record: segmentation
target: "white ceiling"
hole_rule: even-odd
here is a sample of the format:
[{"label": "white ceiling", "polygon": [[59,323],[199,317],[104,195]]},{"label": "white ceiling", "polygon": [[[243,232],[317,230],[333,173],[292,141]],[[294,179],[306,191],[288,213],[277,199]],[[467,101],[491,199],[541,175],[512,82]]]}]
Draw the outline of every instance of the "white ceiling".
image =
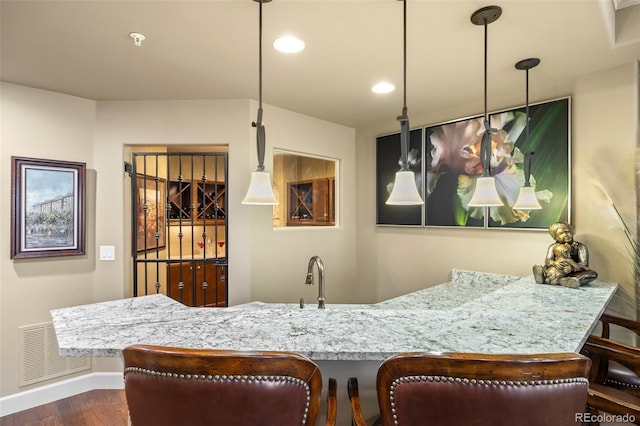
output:
[{"label": "white ceiling", "polygon": [[[11,1],[1,0],[1,79],[6,81],[99,100],[208,99],[258,98],[258,3],[249,0],[177,1],[140,0],[136,1]],[[356,128],[400,114],[402,104],[402,90],[385,96],[371,94],[370,86],[383,78],[402,88],[402,2],[394,0],[274,0],[263,5],[264,44],[263,73],[263,102]],[[636,0],[498,0],[503,16],[489,27],[489,96],[523,90],[523,72],[514,70],[514,64],[525,57],[540,57],[543,63],[530,73],[537,87],[554,87],[568,84],[577,76],[640,59],[640,10]],[[451,107],[483,96],[483,28],[470,23],[473,11],[493,3],[469,0],[408,0],[408,113]],[[283,33],[292,33],[306,41],[306,49],[296,56],[275,52],[270,43]],[[146,37],[142,47],[134,47],[129,32],[142,32]],[[613,4],[625,6],[616,12]]]}]

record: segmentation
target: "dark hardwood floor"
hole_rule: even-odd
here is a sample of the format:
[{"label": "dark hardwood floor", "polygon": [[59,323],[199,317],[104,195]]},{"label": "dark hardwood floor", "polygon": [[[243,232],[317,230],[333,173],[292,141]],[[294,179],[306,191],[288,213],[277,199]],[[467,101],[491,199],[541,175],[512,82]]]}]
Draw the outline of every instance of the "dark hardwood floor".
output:
[{"label": "dark hardwood floor", "polygon": [[127,405],[124,390],[93,390],[30,409],[0,417],[0,426],[29,426],[33,425],[60,426],[126,426],[128,422]]},{"label": "dark hardwood floor", "polygon": [[[0,426],[128,426],[128,410],[124,390],[93,390],[84,393],[2,417],[0,417]],[[600,426],[622,426],[624,423],[601,423]]]}]

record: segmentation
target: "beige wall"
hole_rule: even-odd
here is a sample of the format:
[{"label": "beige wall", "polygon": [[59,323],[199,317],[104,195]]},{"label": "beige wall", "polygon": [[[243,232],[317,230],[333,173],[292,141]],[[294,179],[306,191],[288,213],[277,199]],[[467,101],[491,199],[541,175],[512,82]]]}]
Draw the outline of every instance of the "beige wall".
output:
[{"label": "beige wall", "polygon": [[[239,226],[246,220],[247,210],[237,207],[242,195],[237,194],[242,186],[248,185],[249,155],[251,129],[249,115],[249,101],[151,101],[129,102],[98,102],[95,150],[96,166],[98,170],[98,193],[96,245],[116,244],[116,252],[123,254],[113,262],[99,262],[97,272],[97,278],[105,299],[114,299],[128,294],[131,277],[129,262],[130,250],[128,237],[130,230],[128,211],[128,190],[129,180],[122,168],[125,147],[146,146],[171,146],[184,145],[193,148],[199,145],[229,145],[229,216],[229,232],[232,238],[227,244],[232,256],[234,244],[243,245],[250,236],[249,230]],[[239,284],[230,288],[230,300],[232,304],[250,298],[250,283],[248,279],[248,264],[241,260],[229,266],[229,281]],[[111,282],[114,277],[121,277],[116,286]]]},{"label": "beige wall", "polygon": [[574,143],[573,158],[574,200],[577,200],[574,217],[580,237],[590,246],[591,263],[603,279],[621,283],[613,308],[628,315],[634,315],[638,303],[632,277],[632,269],[621,223],[595,182],[599,182],[615,204],[627,224],[635,233],[637,214],[635,163],[640,154],[639,147],[640,128],[638,63],[582,77],[576,81],[574,101]]},{"label": "beige wall", "polygon": [[[88,170],[88,222],[87,255],[79,258],[58,258],[24,261],[9,260],[9,208],[2,209],[2,259],[0,263],[0,326],[1,333],[0,396],[10,395],[29,388],[18,388],[18,326],[50,321],[49,309],[116,299],[129,295],[130,270],[129,223],[127,190],[129,183],[122,166],[128,147],[176,145],[229,145],[229,233],[228,248],[229,260],[230,303],[235,304],[253,300],[297,301],[304,290],[313,291],[302,284],[308,258],[315,253],[323,256],[328,270],[328,296],[331,301],[347,301],[353,298],[351,283],[355,274],[355,159],[354,130],[269,106],[264,107],[267,126],[267,165],[270,170],[271,149],[275,146],[341,159],[348,172],[343,173],[341,185],[347,198],[344,204],[343,226],[328,233],[305,230],[298,232],[275,232],[271,226],[271,207],[241,205],[253,169],[257,165],[254,131],[250,124],[255,119],[256,103],[248,100],[206,101],[94,102],[69,96],[2,83],[2,199],[10,200],[10,155],[16,155],[87,162]],[[115,245],[117,260],[110,262],[95,261],[99,245]],[[118,371],[121,367],[118,359],[94,359],[94,371]],[[300,250],[300,240],[309,251]]]},{"label": "beige wall", "polygon": [[[93,244],[95,233],[95,167],[93,163],[95,119],[95,103],[84,99],[2,83],[1,89],[1,124],[0,162],[1,184],[0,195],[3,207],[0,211],[0,307],[0,396],[18,392],[19,368],[18,326],[51,321],[49,309],[80,304],[94,300],[94,281],[96,266],[96,250]],[[87,169],[87,243],[85,256],[46,259],[10,260],[10,204],[11,156],[19,156],[85,162]]]},{"label": "beige wall", "polygon": [[[272,228],[272,207],[252,207],[251,227],[254,244],[250,245],[252,261],[251,266],[253,289],[254,300],[296,302],[303,297],[307,303],[314,303],[318,295],[318,287],[304,285],[308,261],[313,255],[319,255],[323,260],[326,270],[326,291],[327,303],[346,302],[353,300],[355,296],[353,284],[356,280],[356,223],[355,138],[355,130],[343,126],[322,124],[313,118],[276,108],[265,109],[264,117],[267,133],[267,145],[274,148],[312,155],[318,155],[341,160],[336,174],[340,196],[337,203],[338,227],[306,227]],[[271,158],[265,162],[268,170],[272,170]],[[257,163],[256,155],[252,152],[252,165]],[[288,122],[288,126],[277,126],[281,122]]]},{"label": "beige wall", "polygon": [[[460,229],[381,227],[375,226],[375,187],[365,182],[375,182],[375,136],[399,130],[393,116],[389,121],[367,129],[358,129],[357,140],[358,175],[357,232],[358,279],[356,283],[359,302],[369,302],[381,300],[446,281],[452,268],[522,275],[531,275],[531,265],[543,262],[547,247],[552,241],[547,232]],[[638,78],[637,63],[579,77],[573,87],[558,87],[539,90],[531,83],[530,96],[532,102],[572,95],[572,136],[573,222],[576,229],[576,239],[587,244],[591,253],[591,266],[598,271],[603,280],[621,282],[627,294],[625,302],[616,301],[616,309],[635,316],[633,281],[630,258],[623,245],[622,234],[606,227],[603,216],[605,210],[594,207],[593,191],[584,171],[592,168],[610,193],[631,227],[635,230],[636,206],[634,170],[638,132]],[[412,115],[416,107],[408,105],[412,126],[426,125],[482,113],[482,93],[478,89],[476,102],[458,106],[457,110],[443,111],[432,105],[426,113]],[[523,94],[517,93],[501,99],[492,99],[489,92],[489,110],[495,110],[523,104]]]}]

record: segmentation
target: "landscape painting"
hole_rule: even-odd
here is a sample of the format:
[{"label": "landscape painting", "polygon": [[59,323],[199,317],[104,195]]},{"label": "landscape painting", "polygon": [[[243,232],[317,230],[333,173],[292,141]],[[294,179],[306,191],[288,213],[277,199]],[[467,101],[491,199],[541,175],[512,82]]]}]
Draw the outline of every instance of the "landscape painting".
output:
[{"label": "landscape painting", "polygon": [[84,254],[85,200],[85,164],[72,162],[16,157],[12,157],[12,258],[25,258],[80,255]]}]

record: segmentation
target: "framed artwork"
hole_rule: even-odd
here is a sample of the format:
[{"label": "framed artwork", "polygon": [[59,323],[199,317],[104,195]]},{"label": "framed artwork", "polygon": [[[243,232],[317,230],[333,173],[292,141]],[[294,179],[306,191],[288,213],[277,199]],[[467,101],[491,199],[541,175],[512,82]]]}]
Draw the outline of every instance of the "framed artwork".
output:
[{"label": "framed artwork", "polygon": [[[401,154],[400,133],[380,137],[376,138],[376,225],[405,225],[422,226],[423,206],[409,206],[387,205],[386,202],[392,190],[396,172],[400,171],[400,158]],[[423,196],[423,128],[410,131],[408,160],[410,169],[415,173],[418,190]]]},{"label": "framed artwork", "polygon": [[[479,155],[480,143],[484,129],[482,116],[461,119],[425,128],[426,166],[426,193],[425,226],[471,227],[533,229],[547,229],[550,224],[559,221],[570,221],[570,97],[561,99],[530,105],[529,136],[527,141],[525,129],[526,115],[524,107],[489,114],[492,131],[492,174],[496,181],[497,190],[505,205],[498,207],[484,208],[467,206],[475,188],[475,182],[482,172]],[[531,170],[531,183],[536,189],[536,195],[543,209],[528,211],[515,211],[510,206],[514,204],[524,181],[524,154],[527,150],[527,144],[530,151],[534,153]]]},{"label": "framed artwork", "polygon": [[166,180],[155,176],[136,175],[136,251],[143,251],[152,250],[166,246]]},{"label": "framed artwork", "polygon": [[13,156],[12,161],[11,200],[11,258],[15,259],[85,255],[85,191],[86,169],[85,163],[18,157]]}]

